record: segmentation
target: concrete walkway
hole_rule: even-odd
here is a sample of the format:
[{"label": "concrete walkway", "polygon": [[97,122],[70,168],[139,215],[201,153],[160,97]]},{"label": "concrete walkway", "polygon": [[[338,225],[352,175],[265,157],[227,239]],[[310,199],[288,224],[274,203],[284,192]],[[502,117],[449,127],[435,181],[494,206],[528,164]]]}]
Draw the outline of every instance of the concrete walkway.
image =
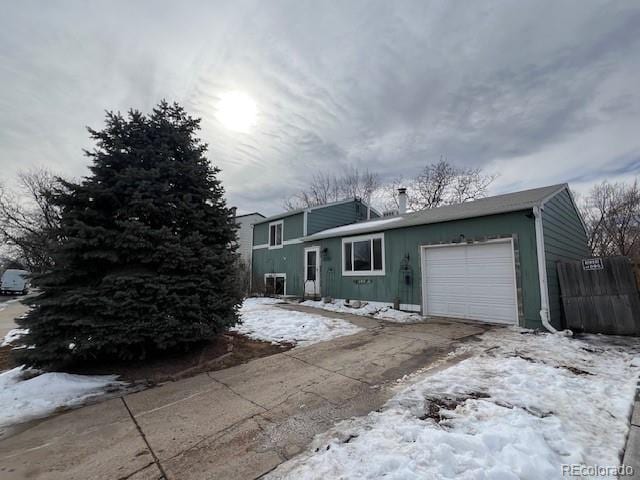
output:
[{"label": "concrete walkway", "polygon": [[14,299],[10,297],[0,297],[0,344],[3,337],[11,330],[17,327],[15,323],[15,319],[28,311],[28,308],[19,301],[27,297],[18,297]]},{"label": "concrete walkway", "polygon": [[169,480],[214,479],[256,479],[303,450],[317,433],[325,431],[340,420],[366,414],[382,406],[391,395],[395,380],[444,357],[457,342],[481,333],[491,327],[442,321],[422,324],[403,325],[295,306],[286,307],[328,316],[345,318],[365,328],[363,332],[256,360],[232,368],[204,374],[73,411],[48,419],[0,442],[0,477],[4,479],[86,479],[91,478],[144,480],[165,478]]}]

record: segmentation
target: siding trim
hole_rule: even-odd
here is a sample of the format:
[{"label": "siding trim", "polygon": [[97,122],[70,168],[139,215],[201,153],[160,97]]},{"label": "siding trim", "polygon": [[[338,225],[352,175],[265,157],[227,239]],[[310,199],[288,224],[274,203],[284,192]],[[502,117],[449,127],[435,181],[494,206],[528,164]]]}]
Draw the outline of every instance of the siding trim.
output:
[{"label": "siding trim", "polygon": [[297,239],[292,239],[283,241],[283,245],[287,245],[298,244],[304,243],[304,241],[300,238],[295,238]]},{"label": "siding trim", "polygon": [[305,210],[303,214],[303,237],[306,237],[307,235],[308,221],[308,210]]}]

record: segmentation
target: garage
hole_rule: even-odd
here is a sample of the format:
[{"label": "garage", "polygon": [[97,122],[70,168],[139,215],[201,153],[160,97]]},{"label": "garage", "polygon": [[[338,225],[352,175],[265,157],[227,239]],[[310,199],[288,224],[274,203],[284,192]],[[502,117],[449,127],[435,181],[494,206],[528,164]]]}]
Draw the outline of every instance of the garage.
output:
[{"label": "garage", "polygon": [[468,244],[422,246],[422,276],[423,310],[427,315],[460,318],[497,323],[518,324],[515,272],[512,242],[508,240]]}]

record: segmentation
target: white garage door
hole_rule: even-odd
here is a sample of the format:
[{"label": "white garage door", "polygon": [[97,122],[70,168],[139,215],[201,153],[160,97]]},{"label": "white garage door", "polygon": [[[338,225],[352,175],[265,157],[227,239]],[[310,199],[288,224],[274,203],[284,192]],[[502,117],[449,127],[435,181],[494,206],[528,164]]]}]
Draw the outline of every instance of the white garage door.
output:
[{"label": "white garage door", "polygon": [[424,310],[428,315],[454,317],[492,322],[517,324],[516,294],[512,245],[510,241],[470,245],[423,247],[423,292]]}]

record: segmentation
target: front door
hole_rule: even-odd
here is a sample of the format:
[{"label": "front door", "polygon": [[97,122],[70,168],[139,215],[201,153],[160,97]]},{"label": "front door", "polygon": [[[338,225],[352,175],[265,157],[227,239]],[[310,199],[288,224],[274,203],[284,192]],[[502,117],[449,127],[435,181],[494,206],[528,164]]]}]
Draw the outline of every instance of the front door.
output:
[{"label": "front door", "polygon": [[305,268],[304,279],[304,291],[306,296],[320,296],[320,247],[310,247],[305,249],[304,256],[305,254],[304,263]]}]

